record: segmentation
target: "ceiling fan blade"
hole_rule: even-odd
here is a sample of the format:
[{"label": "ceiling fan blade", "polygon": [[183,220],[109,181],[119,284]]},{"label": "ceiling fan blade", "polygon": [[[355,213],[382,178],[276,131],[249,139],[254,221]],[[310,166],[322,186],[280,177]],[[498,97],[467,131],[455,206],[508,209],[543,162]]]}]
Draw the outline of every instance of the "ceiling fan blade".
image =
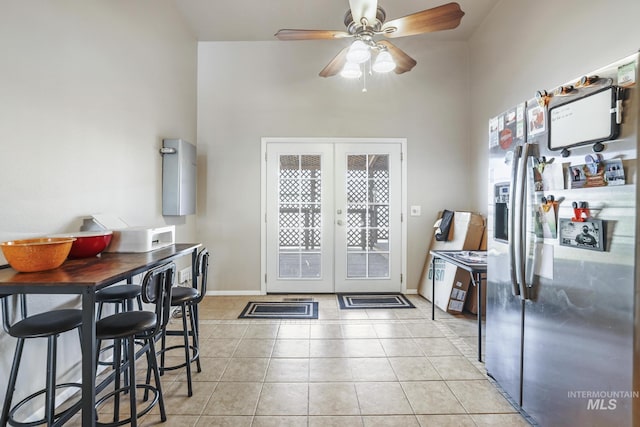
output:
[{"label": "ceiling fan blade", "polygon": [[366,18],[370,26],[376,22],[377,8],[377,0],[349,0],[350,7],[353,20],[356,24],[361,24],[362,17]]},{"label": "ceiling fan blade", "polygon": [[344,31],[330,30],[312,30],[290,29],[280,29],[274,36],[280,40],[286,41],[293,40],[311,40],[334,39],[352,37],[352,35]]},{"label": "ceiling fan blade", "polygon": [[382,30],[385,36],[391,38],[408,36],[456,28],[459,24],[464,14],[458,3],[453,2],[437,7],[419,12],[389,21],[384,23]]},{"label": "ceiling fan blade", "polygon": [[394,70],[396,74],[401,74],[410,71],[417,63],[416,61],[399,48],[394,45],[390,42],[385,40],[382,40],[377,43],[384,46],[385,46],[392,57],[396,64],[396,68]]},{"label": "ceiling fan blade", "polygon": [[338,53],[325,67],[319,74],[322,77],[330,77],[335,75],[339,73],[342,69],[347,61],[346,57],[349,47],[348,45]]}]

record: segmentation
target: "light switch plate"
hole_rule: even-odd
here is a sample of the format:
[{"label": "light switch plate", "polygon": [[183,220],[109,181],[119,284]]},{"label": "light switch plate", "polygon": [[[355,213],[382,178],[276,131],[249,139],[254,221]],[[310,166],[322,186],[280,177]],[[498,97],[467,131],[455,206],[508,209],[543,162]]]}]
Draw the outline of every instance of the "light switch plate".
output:
[{"label": "light switch plate", "polygon": [[410,209],[410,216],[420,216],[421,214],[421,206],[411,206]]}]

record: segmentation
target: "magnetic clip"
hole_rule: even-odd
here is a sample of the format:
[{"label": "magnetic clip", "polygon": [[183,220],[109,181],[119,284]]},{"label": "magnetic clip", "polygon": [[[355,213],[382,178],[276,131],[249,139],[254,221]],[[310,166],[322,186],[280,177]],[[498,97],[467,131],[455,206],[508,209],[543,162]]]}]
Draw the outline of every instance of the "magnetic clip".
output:
[{"label": "magnetic clip", "polygon": [[549,195],[548,197],[543,196],[541,200],[542,201],[542,205],[541,206],[544,211],[547,212],[556,204],[555,199],[553,195]]},{"label": "magnetic clip", "polygon": [[543,157],[535,159],[534,162],[535,162],[535,166],[540,174],[542,174],[547,164],[550,164],[553,159],[551,159],[551,161],[547,162],[547,160],[545,156],[543,156]]},{"label": "magnetic clip", "polygon": [[566,85],[568,86],[561,86],[555,89],[553,94],[555,95],[553,96],[563,96],[568,94],[574,90],[574,86],[570,85]]},{"label": "magnetic clip", "polygon": [[593,84],[599,80],[599,78],[596,74],[591,76],[583,76],[576,84],[576,86],[580,87],[584,87],[589,86]]},{"label": "magnetic clip", "polygon": [[573,202],[572,205],[574,212],[574,216],[571,221],[578,222],[585,222],[590,215],[589,210],[587,207],[587,202],[583,201],[578,202]]},{"label": "magnetic clip", "polygon": [[546,107],[548,104],[553,94],[549,94],[546,90],[538,90],[535,95],[536,100],[539,106],[542,107]]},{"label": "magnetic clip", "polygon": [[546,90],[542,89],[538,91],[536,91],[536,96],[535,94],[536,102],[537,100],[539,106],[543,108],[550,104],[549,103],[549,102],[553,96],[553,94],[546,91]]}]

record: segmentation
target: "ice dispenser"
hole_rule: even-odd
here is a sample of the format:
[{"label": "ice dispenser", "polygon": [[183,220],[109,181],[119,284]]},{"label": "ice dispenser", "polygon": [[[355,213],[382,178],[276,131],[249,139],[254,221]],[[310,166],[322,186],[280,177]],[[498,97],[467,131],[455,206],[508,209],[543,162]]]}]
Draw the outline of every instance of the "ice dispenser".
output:
[{"label": "ice dispenser", "polygon": [[508,241],[508,216],[509,214],[508,209],[510,193],[510,185],[508,182],[502,183],[495,184],[494,191],[495,212],[494,219],[494,239],[501,241]]}]

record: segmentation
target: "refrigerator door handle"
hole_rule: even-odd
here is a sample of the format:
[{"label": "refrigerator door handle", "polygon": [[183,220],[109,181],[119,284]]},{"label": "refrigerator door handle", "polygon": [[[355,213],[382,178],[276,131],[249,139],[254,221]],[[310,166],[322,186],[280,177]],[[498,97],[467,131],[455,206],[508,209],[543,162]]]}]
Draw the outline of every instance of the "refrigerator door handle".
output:
[{"label": "refrigerator door handle", "polygon": [[516,227],[517,210],[516,208],[517,204],[516,197],[519,191],[517,182],[519,173],[518,175],[519,160],[522,155],[522,146],[519,145],[514,148],[511,169],[510,190],[508,222],[508,243],[510,266],[510,272],[512,288],[512,294],[515,296],[520,295],[520,289],[518,285],[518,279],[516,267],[517,252],[515,238],[517,232]]},{"label": "refrigerator door handle", "polygon": [[518,177],[516,183],[516,191],[517,196],[515,217],[515,233],[514,238],[516,275],[520,298],[524,300],[528,298],[526,283],[525,248],[526,231],[525,216],[525,211],[527,191],[527,167],[531,144],[525,143],[522,148],[522,152],[518,162]]}]

